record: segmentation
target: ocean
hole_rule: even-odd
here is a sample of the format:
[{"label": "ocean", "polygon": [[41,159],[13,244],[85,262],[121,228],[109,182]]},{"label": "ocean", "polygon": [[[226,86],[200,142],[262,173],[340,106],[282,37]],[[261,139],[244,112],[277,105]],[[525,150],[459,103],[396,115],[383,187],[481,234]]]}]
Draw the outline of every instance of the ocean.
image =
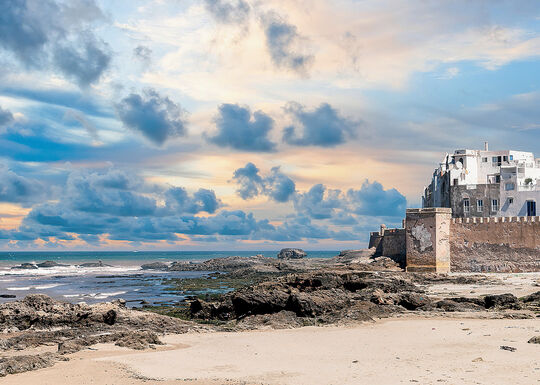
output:
[{"label": "ocean", "polygon": [[[129,252],[121,251],[103,252],[0,252],[0,302],[22,299],[25,295],[33,293],[43,293],[57,299],[74,303],[82,302],[93,303],[114,300],[120,298],[126,300],[128,307],[176,305],[185,299],[187,294],[175,290],[170,281],[175,279],[203,277],[211,272],[178,272],[143,270],[140,265],[152,262],[199,261],[230,256],[250,256],[260,254],[269,257],[276,257],[277,251],[149,251]],[[24,263],[36,264],[45,261],[54,261],[64,266],[33,269],[12,269]],[[330,258],[338,254],[338,251],[307,251],[309,258]],[[92,263],[102,261],[105,267],[80,267],[85,263]]]}]

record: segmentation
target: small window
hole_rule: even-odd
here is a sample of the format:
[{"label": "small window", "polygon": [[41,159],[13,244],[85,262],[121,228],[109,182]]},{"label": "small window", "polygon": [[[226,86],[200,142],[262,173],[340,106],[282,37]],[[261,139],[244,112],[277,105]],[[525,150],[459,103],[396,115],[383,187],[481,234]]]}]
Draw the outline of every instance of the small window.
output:
[{"label": "small window", "polygon": [[464,214],[465,213],[469,213],[470,211],[470,202],[469,198],[467,198],[463,199]]},{"label": "small window", "polygon": [[500,175],[496,175],[495,178],[495,183],[500,183]]},{"label": "small window", "polygon": [[477,199],[477,212],[483,212],[483,200],[479,199],[478,201]]},{"label": "small window", "polygon": [[515,184],[513,183],[506,183],[505,186],[505,190],[507,191],[511,191],[515,189]]},{"label": "small window", "polygon": [[509,205],[513,204],[514,203],[514,199],[513,197],[509,197],[508,200],[507,199]]},{"label": "small window", "polygon": [[513,159],[513,155],[510,155],[509,158],[512,162]]},{"label": "small window", "polygon": [[507,156],[503,156],[503,161],[506,162],[508,161],[508,157]]},{"label": "small window", "polygon": [[499,210],[499,200],[497,199],[493,199],[492,202],[492,212],[498,212]]},{"label": "small window", "polygon": [[483,163],[487,163],[488,162],[488,158],[487,157],[483,157],[482,160]]},{"label": "small window", "polygon": [[456,177],[453,181],[453,185],[456,186],[459,184],[459,181]]}]

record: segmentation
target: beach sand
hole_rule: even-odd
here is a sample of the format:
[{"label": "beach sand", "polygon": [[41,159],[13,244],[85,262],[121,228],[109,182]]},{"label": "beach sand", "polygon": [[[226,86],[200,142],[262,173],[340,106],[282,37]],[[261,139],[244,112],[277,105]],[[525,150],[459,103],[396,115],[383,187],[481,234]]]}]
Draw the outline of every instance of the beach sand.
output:
[{"label": "beach sand", "polygon": [[[59,362],[54,367],[6,377],[0,383],[16,385],[101,384],[146,384],[150,383],[203,385],[210,384],[273,384],[277,385],[360,384],[540,384],[540,345],[526,343],[533,335],[540,335],[540,321],[536,319],[505,319],[421,318],[409,316],[350,326],[306,327],[298,329],[174,335],[163,337],[168,345],[152,351],[136,352],[111,345],[97,345],[95,350],[87,350],[71,355],[69,362]],[[502,350],[501,345],[517,348],[514,352]]]}]

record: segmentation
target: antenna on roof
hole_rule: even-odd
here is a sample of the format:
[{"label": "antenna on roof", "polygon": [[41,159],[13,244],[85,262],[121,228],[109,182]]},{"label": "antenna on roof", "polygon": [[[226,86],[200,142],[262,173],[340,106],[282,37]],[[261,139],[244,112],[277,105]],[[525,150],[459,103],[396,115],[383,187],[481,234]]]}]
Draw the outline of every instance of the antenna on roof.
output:
[{"label": "antenna on roof", "polygon": [[487,141],[485,141],[484,144],[484,149],[485,151],[489,151],[489,146]]}]

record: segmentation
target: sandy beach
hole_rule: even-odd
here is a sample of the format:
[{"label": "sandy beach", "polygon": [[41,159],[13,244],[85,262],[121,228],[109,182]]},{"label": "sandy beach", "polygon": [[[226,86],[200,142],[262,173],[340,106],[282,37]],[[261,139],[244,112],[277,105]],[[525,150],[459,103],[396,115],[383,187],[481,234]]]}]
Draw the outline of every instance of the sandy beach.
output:
[{"label": "sandy beach", "polygon": [[[540,333],[539,320],[418,318],[410,316],[406,318],[384,320],[352,326],[308,327],[298,329],[219,333],[168,335],[163,340],[168,344],[156,350],[139,353],[106,344],[96,345],[94,350],[87,350],[72,355],[69,362],[60,362],[51,368],[10,376],[0,382],[15,385],[44,384],[137,384],[158,382],[162,384],[190,383],[198,385],[209,384],[260,384],[279,385],[380,384],[415,383],[428,384],[529,384],[540,383],[540,346],[527,343],[528,339]],[[516,351],[501,350],[500,346],[512,346]]]}]

